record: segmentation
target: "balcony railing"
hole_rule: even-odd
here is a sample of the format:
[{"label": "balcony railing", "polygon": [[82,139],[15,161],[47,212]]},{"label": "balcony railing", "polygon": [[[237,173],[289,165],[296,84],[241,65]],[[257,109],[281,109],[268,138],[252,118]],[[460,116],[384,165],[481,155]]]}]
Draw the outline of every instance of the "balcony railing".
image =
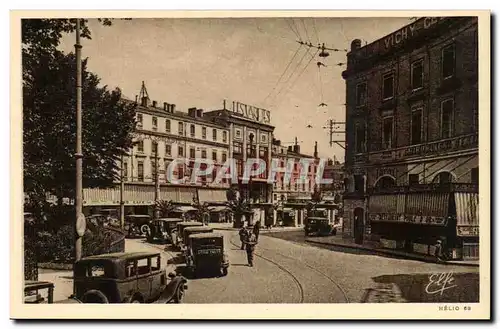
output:
[{"label": "balcony railing", "polygon": [[464,135],[455,137],[436,141],[413,145],[385,150],[379,150],[372,152],[358,154],[354,155],[354,162],[362,163],[369,162],[373,163],[382,162],[390,162],[408,158],[426,156],[424,155],[442,154],[446,152],[450,152],[473,149],[477,149],[478,145],[478,133]]}]

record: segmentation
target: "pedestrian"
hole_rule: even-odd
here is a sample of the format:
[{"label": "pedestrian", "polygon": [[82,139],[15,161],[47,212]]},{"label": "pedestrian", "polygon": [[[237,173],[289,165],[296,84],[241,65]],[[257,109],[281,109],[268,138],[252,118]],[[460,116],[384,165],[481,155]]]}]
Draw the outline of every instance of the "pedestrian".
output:
[{"label": "pedestrian", "polygon": [[244,227],[242,227],[239,232],[240,239],[241,243],[241,250],[244,250],[245,248],[245,242],[247,238],[246,239],[247,233],[247,229]]},{"label": "pedestrian", "polygon": [[248,262],[248,266],[253,267],[253,259],[256,243],[257,245],[257,238],[251,227],[249,227],[249,234],[245,237],[247,237],[247,240],[245,241],[247,257]]},{"label": "pedestrian", "polygon": [[442,250],[443,252],[442,241],[438,239],[435,248],[435,256],[440,262],[442,259]]},{"label": "pedestrian", "polygon": [[258,220],[255,225],[253,229],[253,233],[255,234],[257,241],[258,241],[261,225],[260,220]]}]

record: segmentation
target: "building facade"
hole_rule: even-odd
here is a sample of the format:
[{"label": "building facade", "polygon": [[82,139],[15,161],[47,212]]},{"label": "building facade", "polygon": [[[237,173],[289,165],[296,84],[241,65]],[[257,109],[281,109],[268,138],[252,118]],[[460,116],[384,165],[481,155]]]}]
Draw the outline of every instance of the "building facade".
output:
[{"label": "building facade", "polygon": [[346,82],[346,192],[344,196],[344,234],[355,238],[360,244],[365,238],[379,240],[385,247],[400,248],[419,253],[432,254],[437,240],[444,241],[453,258],[478,258],[478,214],[478,68],[477,64],[478,44],[477,17],[424,17],[362,48],[360,40],[354,40],[347,56],[347,68],[342,75]]}]

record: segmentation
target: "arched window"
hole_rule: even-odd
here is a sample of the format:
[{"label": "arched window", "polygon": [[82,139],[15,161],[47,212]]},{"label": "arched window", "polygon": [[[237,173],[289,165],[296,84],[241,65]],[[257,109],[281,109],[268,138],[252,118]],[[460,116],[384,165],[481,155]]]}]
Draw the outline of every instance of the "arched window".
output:
[{"label": "arched window", "polygon": [[377,182],[375,187],[379,189],[389,188],[395,186],[396,184],[394,178],[387,176],[383,176],[385,177],[381,177]]},{"label": "arched window", "polygon": [[441,172],[434,177],[433,182],[433,183],[438,184],[448,184],[453,182],[453,176],[448,172]]}]

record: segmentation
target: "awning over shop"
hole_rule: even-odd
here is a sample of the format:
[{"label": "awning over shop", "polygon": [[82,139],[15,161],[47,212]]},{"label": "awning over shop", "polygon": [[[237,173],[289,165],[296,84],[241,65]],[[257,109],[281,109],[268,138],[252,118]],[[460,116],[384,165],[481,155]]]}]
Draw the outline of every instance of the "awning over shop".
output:
[{"label": "awning over shop", "polygon": [[479,198],[478,193],[474,193],[456,192],[454,196],[456,208],[457,221],[457,225],[479,225]]},{"label": "awning over shop", "polygon": [[404,213],[405,205],[405,194],[388,194],[386,195],[374,195],[370,196],[369,201],[369,206],[368,208],[370,213],[380,213],[399,214]]},{"label": "awning over shop", "polygon": [[198,189],[197,194],[198,192],[198,198],[200,203],[209,202],[207,203],[214,202],[219,202],[217,203],[227,202],[227,191],[225,190],[213,189]]},{"label": "awning over shop", "polygon": [[407,201],[405,214],[410,215],[418,215],[438,217],[445,217],[448,215],[449,205],[449,193],[413,193],[407,195]]},{"label": "awning over shop", "polygon": [[225,206],[212,206],[208,208],[210,211],[211,212],[221,212],[229,210],[229,208]]},{"label": "awning over shop", "polygon": [[176,210],[184,212],[192,211],[196,211],[197,209],[191,206],[180,206],[176,207]]}]

